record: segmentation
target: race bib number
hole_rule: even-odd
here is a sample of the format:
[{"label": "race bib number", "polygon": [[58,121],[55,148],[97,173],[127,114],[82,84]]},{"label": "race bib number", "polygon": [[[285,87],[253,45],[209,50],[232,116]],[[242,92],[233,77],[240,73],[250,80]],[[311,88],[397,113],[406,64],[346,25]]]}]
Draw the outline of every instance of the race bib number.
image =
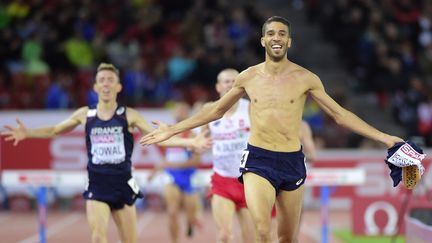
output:
[{"label": "race bib number", "polygon": [[139,187],[136,182],[134,178],[130,178],[127,183],[128,183],[128,184],[136,195],[137,194],[139,193]]},{"label": "race bib number", "polygon": [[248,150],[244,150],[242,154],[242,156],[240,162],[240,168],[245,168],[245,167],[249,153],[249,151]]}]

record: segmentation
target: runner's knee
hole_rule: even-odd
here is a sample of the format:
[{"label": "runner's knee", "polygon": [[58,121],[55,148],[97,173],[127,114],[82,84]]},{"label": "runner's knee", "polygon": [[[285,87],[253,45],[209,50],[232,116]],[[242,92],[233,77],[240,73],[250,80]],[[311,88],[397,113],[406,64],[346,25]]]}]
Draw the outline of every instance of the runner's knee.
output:
[{"label": "runner's knee", "polygon": [[91,235],[92,243],[101,243],[106,242],[106,232],[102,230],[100,230],[92,229]]},{"label": "runner's knee", "polygon": [[233,237],[232,232],[222,231],[220,231],[218,235],[218,242],[223,243],[228,243],[233,241]]},{"label": "runner's knee", "polygon": [[298,241],[297,237],[282,235],[278,237],[279,243],[298,243]]},{"label": "runner's knee", "polygon": [[260,241],[266,242],[270,240],[271,240],[271,230],[269,225],[262,223],[258,222],[256,225],[256,233],[259,240]]},{"label": "runner's knee", "polygon": [[233,240],[233,234],[232,230],[227,227],[222,226],[222,227],[219,228],[218,237],[219,241],[217,242],[225,243],[232,242]]},{"label": "runner's knee", "polygon": [[120,237],[121,238],[121,242],[124,243],[136,243],[137,241],[137,236],[133,234],[127,234]]},{"label": "runner's knee", "polygon": [[279,228],[278,234],[278,238],[280,243],[298,243],[297,234],[296,235],[293,231],[281,230]]}]

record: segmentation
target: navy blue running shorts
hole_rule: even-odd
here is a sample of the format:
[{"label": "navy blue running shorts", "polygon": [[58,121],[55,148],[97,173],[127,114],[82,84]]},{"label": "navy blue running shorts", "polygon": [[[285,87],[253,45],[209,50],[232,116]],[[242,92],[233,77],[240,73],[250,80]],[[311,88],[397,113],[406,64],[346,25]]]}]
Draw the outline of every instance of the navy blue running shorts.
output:
[{"label": "navy blue running shorts", "polygon": [[240,171],[242,175],[239,177],[239,181],[243,182],[242,177],[243,174],[251,172],[268,180],[273,186],[277,193],[281,190],[290,191],[295,190],[304,184],[306,177],[306,172],[305,157],[302,150],[291,152],[276,152],[253,146],[248,144],[247,148],[243,153],[242,159],[240,165]]},{"label": "navy blue running shorts", "polygon": [[130,174],[126,175],[110,175],[97,173],[93,172],[88,172],[89,180],[88,189],[83,193],[83,197],[88,200],[95,200],[107,203],[111,209],[122,209],[126,203],[128,205],[133,205],[137,198],[142,198],[143,196],[135,182]]}]

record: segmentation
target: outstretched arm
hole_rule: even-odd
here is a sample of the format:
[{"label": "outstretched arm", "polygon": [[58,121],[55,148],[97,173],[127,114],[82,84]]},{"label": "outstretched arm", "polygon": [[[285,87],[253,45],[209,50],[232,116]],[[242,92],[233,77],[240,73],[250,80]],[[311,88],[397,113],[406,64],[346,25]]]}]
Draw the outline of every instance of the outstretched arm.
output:
[{"label": "outstretched arm", "polygon": [[88,107],[82,107],[73,113],[70,117],[63,121],[53,126],[41,128],[30,129],[26,128],[24,124],[17,118],[17,127],[13,127],[8,125],[3,126],[8,129],[0,134],[5,137],[5,141],[13,141],[15,146],[21,141],[28,138],[47,138],[56,136],[56,135],[68,132],[72,130],[79,125],[84,123]]},{"label": "outstretched arm", "polygon": [[200,111],[191,117],[171,126],[159,126],[157,129],[143,137],[140,142],[143,145],[147,145],[157,143],[165,140],[183,131],[191,129],[208,123],[211,121],[216,120],[222,117],[224,113],[242,97],[245,93],[244,88],[234,84],[233,88],[221,98],[217,101],[210,104],[205,105]]},{"label": "outstretched arm", "polygon": [[404,141],[401,138],[384,133],[371,126],[357,116],[353,113],[347,110],[342,107],[328,95],[325,91],[321,81],[316,75],[310,73],[311,77],[307,80],[310,82],[310,88],[309,92],[313,98],[317,103],[328,115],[334,119],[337,124],[349,129],[361,135],[380,142],[384,143],[388,148],[392,147],[395,143]]},{"label": "outstretched arm", "polygon": [[[211,139],[206,136],[206,134],[199,134],[195,137],[187,138],[173,137],[168,140],[158,143],[158,145],[166,147],[192,147],[198,150],[203,150],[208,149],[211,145]],[[127,108],[127,114],[129,123],[132,128],[137,127],[143,134],[147,134],[154,130],[149,124],[143,116],[136,110],[132,108]],[[164,123],[160,122],[157,124],[163,129],[165,129],[169,126]]]}]

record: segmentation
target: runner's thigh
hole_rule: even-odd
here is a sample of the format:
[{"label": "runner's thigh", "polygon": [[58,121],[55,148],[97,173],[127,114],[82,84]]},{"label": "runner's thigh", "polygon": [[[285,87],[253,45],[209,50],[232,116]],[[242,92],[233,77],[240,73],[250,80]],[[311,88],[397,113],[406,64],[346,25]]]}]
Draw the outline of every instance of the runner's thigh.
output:
[{"label": "runner's thigh", "polygon": [[137,238],[137,221],[136,210],[135,205],[126,205],[121,209],[113,210],[112,213],[114,221],[117,225],[121,240],[121,242],[125,242],[131,243],[136,242]]},{"label": "runner's thigh", "polygon": [[165,186],[164,193],[164,197],[168,212],[172,212],[170,213],[176,212],[180,209],[182,198],[182,194],[180,190],[176,185],[172,184],[169,184]]},{"label": "runner's thigh", "polygon": [[110,214],[110,207],[106,203],[94,200],[86,200],[86,208],[87,218],[89,225],[92,230],[106,230],[106,229],[108,225]]},{"label": "runner's thigh", "polygon": [[298,232],[299,228],[300,218],[303,200],[304,192],[304,186],[302,186],[297,189],[292,191],[287,191],[281,190],[278,195],[276,201],[277,214],[278,228],[278,232],[279,236],[284,235],[289,237],[296,236]]},{"label": "runner's thigh", "polygon": [[218,227],[219,228],[224,228],[224,225],[226,229],[232,227],[233,218],[235,210],[235,204],[230,200],[226,198],[220,196],[216,194],[212,195],[211,203],[213,216],[215,220]]},{"label": "runner's thigh", "polygon": [[243,176],[247,206],[250,212],[255,223],[260,222],[270,226],[270,220],[271,210],[274,204],[275,200],[275,190],[271,183],[266,179],[251,172],[243,174]]}]

